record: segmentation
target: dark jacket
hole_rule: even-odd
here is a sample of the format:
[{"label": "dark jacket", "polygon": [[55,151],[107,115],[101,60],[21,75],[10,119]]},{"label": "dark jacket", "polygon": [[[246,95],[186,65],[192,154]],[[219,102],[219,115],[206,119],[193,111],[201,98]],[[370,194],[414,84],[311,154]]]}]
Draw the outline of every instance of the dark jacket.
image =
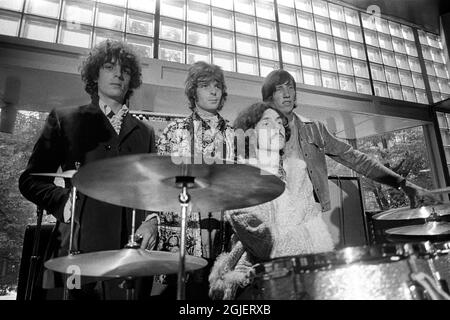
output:
[{"label": "dark jacket", "polygon": [[321,205],[323,211],[327,211],[331,209],[328,181],[328,175],[325,154],[340,163],[373,180],[396,188],[400,186],[400,183],[404,178],[363,153],[355,149],[350,145],[338,139],[329,132],[323,123],[319,121],[311,121],[294,114],[294,120],[298,129],[299,142],[301,147],[302,155],[307,165],[308,173],[313,185],[315,198]]},{"label": "dark jacket", "polygon": [[[47,258],[56,256],[67,255],[69,242],[70,224],[64,223],[63,214],[64,207],[69,196],[71,184],[69,179],[65,180],[66,188],[62,188],[53,184],[53,178],[31,176],[30,173],[43,172],[56,172],[60,166],[63,172],[75,168],[75,161],[82,165],[101,159],[124,155],[155,152],[155,138],[153,129],[148,126],[128,113],[123,121],[121,131],[118,136],[107,118],[98,106],[98,101],[93,101],[88,105],[52,110],[48,117],[41,135],[35,145],[26,170],[21,175],[19,181],[19,187],[22,194],[30,201],[40,206],[57,219],[53,240],[52,249]],[[131,226],[131,209],[126,209],[110,204],[95,200],[78,192],[75,212],[74,249],[83,253],[96,251],[122,249],[126,241]],[[145,212],[137,211],[136,228],[143,221]]]}]

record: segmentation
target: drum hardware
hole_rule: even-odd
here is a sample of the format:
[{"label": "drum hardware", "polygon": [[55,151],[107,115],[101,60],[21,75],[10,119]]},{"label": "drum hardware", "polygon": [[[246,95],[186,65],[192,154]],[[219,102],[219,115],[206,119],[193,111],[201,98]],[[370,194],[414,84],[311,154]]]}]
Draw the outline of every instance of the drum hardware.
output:
[{"label": "drum hardware", "polygon": [[441,237],[450,236],[450,222],[433,221],[431,222],[427,222],[423,224],[417,225],[411,225],[393,228],[385,230],[388,235],[407,236],[414,237]]},{"label": "drum hardware", "polygon": [[382,212],[375,214],[372,218],[376,220],[388,221],[397,220],[405,220],[424,219],[428,219],[432,218],[436,219],[440,219],[444,216],[450,215],[450,204],[436,204],[438,205],[422,206],[417,208],[413,208],[405,207],[392,209]]}]

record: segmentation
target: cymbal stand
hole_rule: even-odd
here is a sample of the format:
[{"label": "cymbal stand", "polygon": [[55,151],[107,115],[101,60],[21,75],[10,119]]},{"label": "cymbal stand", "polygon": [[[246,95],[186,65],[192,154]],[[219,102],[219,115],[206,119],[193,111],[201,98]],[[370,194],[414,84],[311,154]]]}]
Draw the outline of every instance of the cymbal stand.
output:
[{"label": "cymbal stand", "polygon": [[180,253],[180,261],[178,273],[177,292],[177,300],[185,300],[185,283],[186,279],[185,268],[185,258],[186,250],[185,246],[186,240],[186,223],[187,211],[189,204],[190,200],[190,196],[187,191],[188,190],[188,186],[194,182],[194,178],[187,176],[176,176],[176,184],[181,186],[182,190],[179,196],[179,200],[181,208],[181,226]]},{"label": "cymbal stand", "polygon": [[135,221],[136,211],[134,208],[132,211],[132,220],[131,233],[128,242],[125,246],[125,248],[133,249],[137,249],[141,247],[140,246],[139,243],[136,242],[135,227]]}]

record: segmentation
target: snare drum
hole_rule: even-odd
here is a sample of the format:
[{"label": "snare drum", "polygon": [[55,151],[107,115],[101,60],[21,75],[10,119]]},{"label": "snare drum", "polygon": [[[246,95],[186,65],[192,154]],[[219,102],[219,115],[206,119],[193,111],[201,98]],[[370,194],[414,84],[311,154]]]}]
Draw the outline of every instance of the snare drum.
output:
[{"label": "snare drum", "polygon": [[351,247],[333,252],[277,258],[273,260],[255,265],[255,277],[250,289],[253,299],[300,300],[410,300],[427,298],[420,286],[413,282],[410,277],[411,272],[422,272],[433,277],[427,257],[428,253],[434,252],[432,245],[428,242],[412,244],[385,244],[374,246]]}]

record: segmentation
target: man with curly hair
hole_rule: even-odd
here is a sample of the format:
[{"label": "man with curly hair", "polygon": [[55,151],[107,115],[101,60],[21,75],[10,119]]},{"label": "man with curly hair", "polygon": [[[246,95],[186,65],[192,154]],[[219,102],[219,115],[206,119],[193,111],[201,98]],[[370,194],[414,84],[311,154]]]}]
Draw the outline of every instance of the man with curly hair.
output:
[{"label": "man with curly hair", "polygon": [[[63,171],[76,169],[76,162],[81,166],[97,160],[124,155],[156,152],[154,130],[131,115],[127,105],[128,98],[141,84],[141,68],[137,55],[123,42],[106,40],[95,47],[83,63],[81,70],[81,76],[85,86],[85,91],[91,96],[91,102],[87,105],[54,109],[50,112],[42,132],[35,145],[26,169],[20,176],[19,187],[22,194],[29,200],[44,209],[55,217],[57,221],[47,251],[45,260],[60,256],[66,256],[69,252],[70,223],[72,199],[70,180],[66,179],[64,188],[55,185],[52,178],[34,176],[30,173],[45,172],[56,172],[59,168]],[[93,199],[78,192],[74,217],[73,250],[82,253],[122,249],[127,242],[131,227],[131,210]],[[117,283],[113,284],[109,281],[88,283],[81,289],[69,290],[71,298],[94,298],[117,299],[125,298],[125,290],[117,290]],[[156,242],[157,228],[157,217],[141,211],[136,211],[136,221],[143,221],[135,233],[142,235],[141,248],[153,248]],[[46,270],[43,276],[44,288],[60,287],[67,285],[59,274]]]}]

